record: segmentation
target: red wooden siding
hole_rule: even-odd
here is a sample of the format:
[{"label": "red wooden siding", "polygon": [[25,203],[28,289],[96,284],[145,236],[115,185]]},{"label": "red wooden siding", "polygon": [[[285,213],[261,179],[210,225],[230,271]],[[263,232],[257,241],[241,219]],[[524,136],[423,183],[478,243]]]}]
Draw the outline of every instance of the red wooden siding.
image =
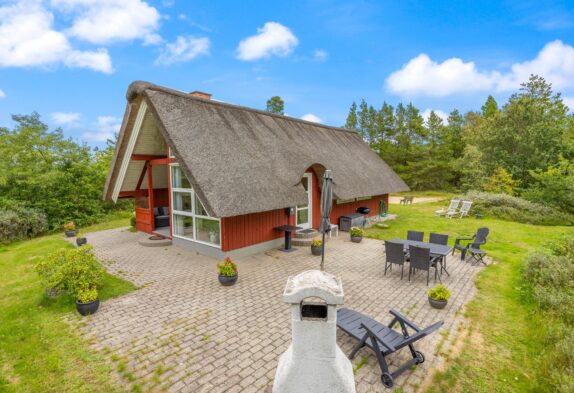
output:
[{"label": "red wooden siding", "polygon": [[[150,213],[150,209],[146,208],[136,207],[135,211],[136,219],[136,226],[137,230],[143,232],[150,233],[154,230],[153,223],[153,214]],[[153,189],[153,202],[155,206],[169,206],[169,193],[168,189]]]},{"label": "red wooden siding", "polygon": [[388,194],[384,195],[374,196],[367,200],[364,200],[341,204],[337,204],[337,202],[333,200],[333,207],[331,215],[331,222],[338,225],[339,217],[349,214],[356,213],[359,207],[366,207],[370,208],[371,212],[369,214],[370,217],[378,215],[379,211],[379,203],[381,199],[384,200],[388,207]]},{"label": "red wooden siding", "polygon": [[221,245],[223,251],[227,251],[245,247],[283,237],[283,232],[276,231],[272,228],[279,226],[288,224],[294,224],[295,218],[294,214],[288,218],[284,208],[270,211],[231,217],[221,219],[222,244]]},{"label": "red wooden siding", "polygon": [[[288,217],[283,209],[276,210],[250,214],[226,218],[221,218],[222,248],[223,251],[229,251],[249,246],[283,237],[283,233],[274,230],[273,228],[282,225],[288,224],[295,225],[295,215]],[[365,206],[371,209],[369,216],[374,216],[378,214],[379,202],[382,198],[388,204],[388,195],[379,195],[367,200],[359,201],[343,204],[338,204],[333,200],[333,210],[331,216],[331,222],[337,225],[340,216],[352,213],[356,213],[357,208]],[[313,174],[311,185],[312,185],[312,226],[318,229],[320,222],[320,195],[318,185],[319,180],[312,170],[308,170]]]}]

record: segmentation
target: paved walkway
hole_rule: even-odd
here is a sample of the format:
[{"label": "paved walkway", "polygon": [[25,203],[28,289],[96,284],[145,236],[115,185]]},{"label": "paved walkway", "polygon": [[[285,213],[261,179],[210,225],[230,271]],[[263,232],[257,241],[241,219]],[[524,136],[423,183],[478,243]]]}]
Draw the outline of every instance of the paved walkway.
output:
[{"label": "paved walkway", "polygon": [[[138,234],[116,229],[89,234],[88,238],[99,258],[105,261],[108,270],[144,287],[125,296],[104,302],[96,315],[82,319],[81,330],[94,347],[114,363],[118,376],[127,387],[136,385],[144,391],[195,392],[261,392],[272,383],[279,356],[286,350],[291,338],[289,307],[280,300],[287,277],[309,269],[318,268],[320,259],[311,255],[309,249],[303,248],[288,254],[275,250],[238,260],[239,280],[235,286],[223,287],[217,282],[216,260],[173,246],[164,248],[148,248],[137,245]],[[426,276],[420,273],[409,283],[406,278],[401,281],[398,269],[383,277],[383,242],[367,239],[359,244],[350,243],[345,232],[327,244],[326,270],[342,278],[345,294],[345,306],[363,312],[382,322],[389,320],[388,310],[395,307],[423,327],[443,318],[445,324],[441,331],[422,341],[419,349],[425,353],[427,362],[398,378],[395,384],[406,392],[417,391],[432,368],[439,366],[444,360],[441,354],[448,350],[452,339],[464,321],[461,308],[475,293],[474,278],[480,267],[459,260],[458,256],[447,260],[451,276],[442,279],[454,293],[446,309],[436,310],[428,306]],[[355,373],[358,392],[384,392],[375,355],[363,348],[353,362],[354,366],[364,363]],[[355,342],[339,331],[338,342],[345,353],[349,353]]]}]

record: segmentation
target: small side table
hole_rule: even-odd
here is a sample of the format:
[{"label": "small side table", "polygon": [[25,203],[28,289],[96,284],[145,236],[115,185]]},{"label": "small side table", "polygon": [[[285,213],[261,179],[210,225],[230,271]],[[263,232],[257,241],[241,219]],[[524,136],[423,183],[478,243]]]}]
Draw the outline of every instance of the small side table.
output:
[{"label": "small side table", "polygon": [[290,252],[295,250],[291,247],[291,233],[303,229],[303,228],[297,226],[289,225],[282,225],[284,226],[280,226],[273,228],[278,231],[283,231],[285,234],[285,240],[284,247],[279,250],[286,252]]}]

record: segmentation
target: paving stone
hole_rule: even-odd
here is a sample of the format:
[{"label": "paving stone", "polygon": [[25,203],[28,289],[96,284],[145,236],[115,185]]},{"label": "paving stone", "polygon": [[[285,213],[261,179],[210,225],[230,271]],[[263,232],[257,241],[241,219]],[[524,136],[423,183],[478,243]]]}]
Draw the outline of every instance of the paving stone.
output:
[{"label": "paving stone", "polygon": [[[308,248],[301,248],[289,254],[274,250],[237,260],[241,278],[233,287],[224,287],[218,284],[215,260],[175,246],[160,248],[141,247],[136,241],[140,235],[121,228],[89,234],[89,240],[97,255],[111,273],[131,281],[142,288],[127,295],[104,302],[97,314],[79,320],[71,318],[86,339],[93,337],[92,346],[112,362],[111,358],[126,359],[126,371],[139,377],[136,382],[143,386],[153,386],[158,369],[163,370],[158,388],[176,392],[229,392],[262,391],[272,384],[279,356],[287,349],[291,339],[290,307],[280,300],[288,276],[319,267],[320,258],[312,256]],[[442,319],[449,333],[446,338],[437,333],[416,345],[426,355],[426,362],[415,371],[397,378],[396,387],[408,391],[416,391],[430,375],[433,368],[444,362],[441,354],[436,354],[436,347],[443,341],[442,352],[448,349],[464,323],[463,308],[475,293],[474,278],[482,267],[460,261],[459,254],[446,260],[451,276],[443,275],[442,280],[451,290],[453,296],[444,310],[431,309],[427,299],[426,273],[420,272],[408,281],[406,277],[401,281],[399,268],[384,275],[383,242],[366,238],[359,244],[351,243],[345,233],[326,244],[325,270],[342,278],[345,295],[345,306],[364,313],[384,323],[390,320],[389,309],[396,308],[423,327]],[[380,370],[373,352],[363,348],[352,363],[356,364],[364,355],[366,362],[355,376],[358,392],[386,392],[380,382]],[[343,333],[337,332],[338,345],[348,354],[356,343]],[[409,357],[408,350],[391,356],[388,361],[395,366]],[[122,375],[111,376],[122,381]]]}]

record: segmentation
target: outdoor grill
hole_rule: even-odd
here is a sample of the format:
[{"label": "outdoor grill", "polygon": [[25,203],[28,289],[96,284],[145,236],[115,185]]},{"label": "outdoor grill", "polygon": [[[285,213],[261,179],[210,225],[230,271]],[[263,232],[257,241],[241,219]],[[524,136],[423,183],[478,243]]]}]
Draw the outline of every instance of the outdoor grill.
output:
[{"label": "outdoor grill", "polygon": [[357,213],[359,213],[365,215],[369,214],[371,210],[369,209],[371,208],[365,207],[360,207],[357,209]]}]

